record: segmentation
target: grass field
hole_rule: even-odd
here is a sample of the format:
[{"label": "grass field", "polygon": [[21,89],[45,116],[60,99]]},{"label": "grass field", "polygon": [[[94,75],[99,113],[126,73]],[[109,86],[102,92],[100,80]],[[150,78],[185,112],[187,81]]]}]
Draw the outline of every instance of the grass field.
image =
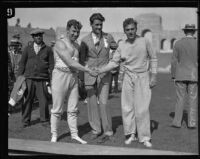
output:
[{"label": "grass field", "polygon": [[[174,151],[185,152],[198,153],[198,133],[197,129],[193,130],[188,130],[186,126],[187,116],[184,112],[184,119],[182,128],[178,129],[170,127],[170,125],[174,115],[175,89],[171,80],[169,74],[158,74],[158,82],[157,86],[153,89],[152,100],[150,105],[151,121],[151,125],[152,139],[153,149]],[[37,104],[32,113],[32,117],[31,126],[26,128],[21,128],[21,113],[20,109],[15,111],[9,118],[8,123],[8,138],[30,139],[35,140],[50,141],[51,136],[50,131],[50,127],[44,127],[40,125],[39,120],[39,112]],[[136,142],[128,146],[124,144],[123,126],[122,123],[120,103],[120,93],[115,94],[111,94],[109,98],[108,105],[111,109],[112,115],[112,120],[115,140],[113,142],[109,141],[101,145],[124,147],[141,148],[145,148],[143,145]],[[89,140],[89,134],[90,128],[87,117],[87,106],[80,100],[79,107],[80,113],[78,118],[79,132],[80,136],[84,139],[90,144],[98,145],[95,139],[94,141]],[[71,142],[69,131],[66,119],[67,119],[66,112],[63,113],[61,124],[59,128],[59,142]],[[184,109],[187,110],[187,105]]]}]

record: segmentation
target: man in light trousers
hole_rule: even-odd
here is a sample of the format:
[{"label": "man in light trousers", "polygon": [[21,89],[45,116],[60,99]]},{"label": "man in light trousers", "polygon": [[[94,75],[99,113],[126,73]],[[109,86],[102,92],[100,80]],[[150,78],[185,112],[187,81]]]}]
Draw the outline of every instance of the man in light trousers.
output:
[{"label": "man in light trousers", "polygon": [[[107,104],[109,92],[109,86],[111,74],[108,72],[95,77],[87,73],[84,73],[84,79],[85,87],[87,91],[88,118],[90,125],[92,129],[90,138],[93,139],[99,138],[97,142],[100,143],[106,142],[108,140],[113,140],[112,120],[109,108]],[[80,63],[87,66],[92,69],[101,67],[108,64],[109,60],[109,53],[110,49],[114,51],[117,47],[117,44],[114,39],[112,35],[104,32],[102,30],[105,19],[100,13],[95,13],[90,16],[90,24],[92,28],[92,31],[82,39],[80,51]],[[103,128],[103,134],[100,138],[99,137],[102,132],[101,124]],[[98,103],[99,100],[99,105]]]},{"label": "man in light trousers", "polygon": [[156,54],[153,50],[150,42],[146,39],[137,35],[136,36],[137,26],[137,22],[132,18],[127,18],[123,23],[124,31],[128,39],[119,43],[119,46],[113,56],[112,60],[108,64],[97,71],[100,73],[106,72],[118,66],[120,61],[124,61],[124,76],[122,88],[121,100],[122,116],[124,129],[124,133],[127,138],[124,144],[129,144],[137,139],[136,136],[136,132],[140,143],[141,142],[147,147],[152,147],[151,141],[150,122],[149,106],[151,99],[151,88],[156,85],[157,63],[157,59]]},{"label": "man in light trousers", "polygon": [[79,51],[78,53],[79,46],[76,42],[77,38],[79,37],[80,31],[82,27],[81,23],[73,19],[68,21],[66,29],[67,33],[66,32],[66,37],[57,40],[55,45],[53,49],[54,49],[54,58],[55,64],[54,69],[52,73],[52,92],[53,106],[51,110],[51,131],[52,135],[51,142],[57,142],[58,134],[58,128],[65,101],[67,106],[67,114],[68,124],[70,131],[72,140],[77,141],[82,144],[88,143],[82,139],[78,135],[77,122],[78,106],[77,108],[78,100],[78,83],[77,70],[88,72],[91,75],[91,70],[83,66],[78,63],[78,59]]},{"label": "man in light trousers", "polygon": [[195,31],[197,30],[194,25],[186,24],[184,29],[183,30],[186,36],[176,42],[173,49],[173,53],[171,63],[171,70],[172,78],[175,82],[176,92],[175,116],[172,123],[172,127],[179,128],[181,128],[182,122],[184,103],[185,105],[185,99],[188,99],[188,125],[187,125],[189,129],[195,129],[197,126],[197,115],[198,85],[198,69],[197,59],[198,61],[197,55],[198,51],[197,50],[197,40],[194,36]]}]

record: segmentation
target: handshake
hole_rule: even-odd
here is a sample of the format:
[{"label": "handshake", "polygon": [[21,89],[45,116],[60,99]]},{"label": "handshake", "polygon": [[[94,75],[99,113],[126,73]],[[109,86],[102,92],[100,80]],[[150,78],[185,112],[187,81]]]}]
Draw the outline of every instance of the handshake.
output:
[{"label": "handshake", "polygon": [[95,77],[99,75],[100,73],[101,75],[101,73],[100,69],[93,67],[95,68],[91,68],[85,67],[87,68],[87,72],[92,76]]}]

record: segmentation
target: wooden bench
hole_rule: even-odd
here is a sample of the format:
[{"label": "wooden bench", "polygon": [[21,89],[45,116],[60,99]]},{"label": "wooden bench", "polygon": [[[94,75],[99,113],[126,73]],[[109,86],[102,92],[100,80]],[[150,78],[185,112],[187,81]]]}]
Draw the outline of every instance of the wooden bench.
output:
[{"label": "wooden bench", "polygon": [[21,152],[21,154],[39,154],[51,154],[72,155],[198,155],[196,154],[183,152],[165,151],[149,149],[138,149],[134,148],[114,147],[110,146],[92,145],[86,144],[88,145],[84,145],[72,143],[66,143],[62,142],[52,143],[48,141],[28,140],[9,138],[8,141],[8,152],[13,152],[8,155],[13,155],[20,154],[16,152]]}]

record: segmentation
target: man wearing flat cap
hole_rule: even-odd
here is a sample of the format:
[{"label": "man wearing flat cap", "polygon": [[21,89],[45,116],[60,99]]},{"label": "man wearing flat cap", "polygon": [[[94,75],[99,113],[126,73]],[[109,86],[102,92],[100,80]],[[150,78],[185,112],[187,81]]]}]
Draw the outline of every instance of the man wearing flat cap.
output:
[{"label": "man wearing flat cap", "polygon": [[40,29],[34,29],[30,33],[33,39],[33,42],[29,42],[29,46],[28,44],[23,51],[21,60],[19,66],[18,76],[23,75],[25,76],[26,80],[27,90],[25,93],[25,101],[22,105],[22,121],[23,127],[25,127],[30,126],[31,114],[32,107],[35,95],[36,95],[39,102],[40,112],[40,120],[43,126],[47,126],[49,123],[49,113],[47,95],[47,84],[50,83],[51,77],[51,73],[53,69],[54,63],[53,53],[51,47],[48,46],[44,43],[43,38],[44,31]]},{"label": "man wearing flat cap", "polygon": [[[110,72],[95,76],[93,76],[87,73],[84,73],[84,76],[79,75],[85,83],[85,87],[87,91],[87,95],[88,117],[89,122],[92,129],[91,134],[91,139],[98,138],[101,133],[101,124],[102,124],[104,135],[97,141],[101,142],[105,142],[106,140],[113,139],[113,135],[111,115],[110,114],[109,107],[107,104],[109,92],[109,85],[111,76]],[[105,18],[99,13],[93,13],[90,18],[90,23],[92,30],[89,34],[84,37],[81,43],[80,53],[79,58],[80,56],[80,63],[87,66],[92,69],[100,68],[105,65],[109,62],[109,53],[110,49],[112,50],[116,50],[117,44],[111,34],[106,33],[102,31],[103,25]],[[99,105],[97,102],[99,99]]]},{"label": "man wearing flat cap", "polygon": [[175,115],[172,123],[172,127],[179,128],[181,127],[183,114],[184,104],[184,100],[187,99],[188,109],[188,125],[187,125],[189,129],[195,129],[197,125],[197,112],[198,82],[197,72],[198,74],[197,66],[198,68],[197,59],[197,41],[195,37],[194,38],[194,34],[197,29],[196,29],[194,24],[186,24],[184,29],[183,27],[183,30],[186,36],[176,42],[173,49],[173,53],[171,63],[171,70],[172,78],[175,81],[176,95],[177,96],[175,108]]}]

